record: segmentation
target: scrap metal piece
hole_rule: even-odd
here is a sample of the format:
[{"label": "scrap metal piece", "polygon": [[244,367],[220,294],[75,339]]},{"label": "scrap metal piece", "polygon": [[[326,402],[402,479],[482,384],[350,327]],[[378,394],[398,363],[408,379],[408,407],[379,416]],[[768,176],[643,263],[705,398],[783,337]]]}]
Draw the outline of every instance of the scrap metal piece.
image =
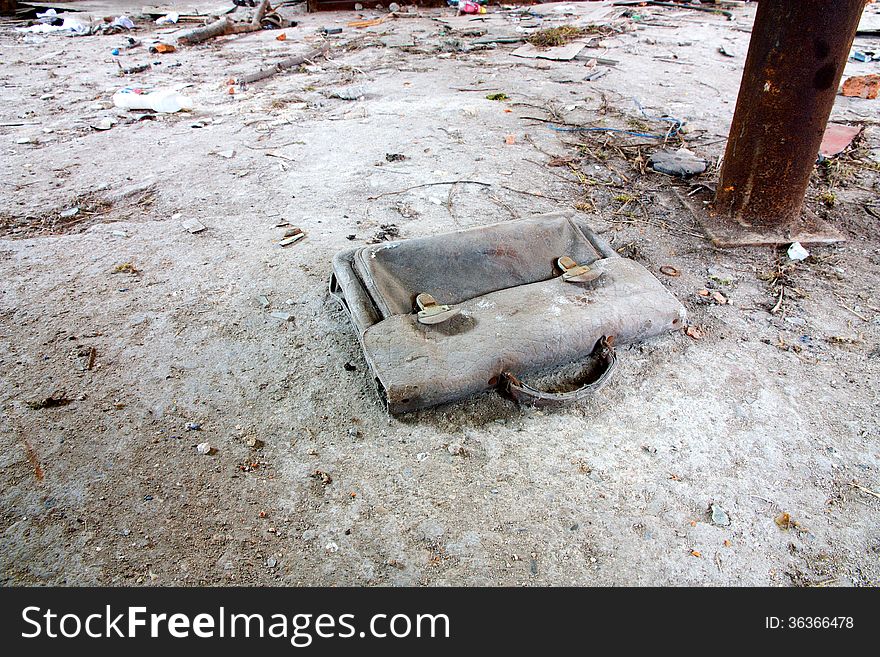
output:
[{"label": "scrap metal piece", "polygon": [[836,2],[789,2],[785,0],[762,0],[758,7],[738,98],[714,202],[704,224],[711,239],[718,246],[789,243],[798,239],[800,234],[810,234],[812,241],[836,241],[843,238],[837,232],[818,225],[802,226],[802,206],[824,131],[864,6],[864,0],[840,0]]},{"label": "scrap metal piece", "polygon": [[561,277],[563,281],[574,283],[589,282],[595,280],[601,276],[602,272],[597,271],[588,265],[579,265],[571,258],[567,256],[562,256],[557,261],[557,265],[563,273]]},{"label": "scrap metal piece", "polygon": [[420,310],[417,315],[418,321],[423,324],[430,325],[438,324],[446,321],[456,316],[460,313],[460,309],[444,305],[438,304],[432,295],[425,293],[421,293],[416,298],[416,303]]}]

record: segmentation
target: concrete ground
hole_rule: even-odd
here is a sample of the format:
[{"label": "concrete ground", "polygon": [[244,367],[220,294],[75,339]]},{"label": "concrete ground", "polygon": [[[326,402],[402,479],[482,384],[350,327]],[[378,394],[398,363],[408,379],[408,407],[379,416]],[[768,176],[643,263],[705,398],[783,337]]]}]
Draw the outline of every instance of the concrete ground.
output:
[{"label": "concrete ground", "polygon": [[[649,7],[611,14],[584,53],[618,61],[602,78],[584,82],[593,62],[524,59],[510,55],[519,44],[480,45],[480,36],[519,35],[554,25],[588,23],[596,4],[533,6],[534,16],[493,10],[484,22],[438,8],[359,30],[346,23],[378,12],[304,15],[298,7],[281,10],[298,27],[220,38],[168,54],[149,54],[146,47],[176,31],[135,15],[141,47],[113,56],[126,35],[61,36],[0,30],[0,174],[0,561],[3,584],[188,585],[877,585],[880,580],[880,366],[878,100],[838,97],[832,120],[866,127],[853,148],[817,169],[807,203],[848,238],[797,263],[772,248],[714,249],[675,196],[690,185],[644,169],[644,162],[663,140],[611,133],[556,131],[551,126],[612,127],[651,134],[667,130],[661,114],[688,121],[682,142],[712,165],[697,181],[713,185],[734,106],[754,8],[735,9],[733,17]],[[397,418],[383,412],[347,318],[325,294],[334,253],[387,236],[415,237],[574,207],[622,253],[643,263],[687,306],[690,330],[621,349],[619,373],[593,401],[573,409],[544,411],[522,408],[494,394]],[[180,87],[195,102],[192,112],[153,115],[112,108],[112,93],[128,84]],[[342,26],[327,57],[230,94],[227,81],[324,42],[323,26]],[[305,230],[306,239],[282,249],[283,221]],[[144,73],[120,77],[117,63],[162,62]],[[849,63],[846,75],[877,72],[878,63]],[[725,304],[708,302],[699,290],[719,291]],[[857,45],[878,51],[878,39],[859,38]],[[183,227],[192,219],[207,227],[194,235]],[[489,186],[468,184],[413,186],[472,179]],[[660,266],[676,267],[681,276],[661,275]]]}]

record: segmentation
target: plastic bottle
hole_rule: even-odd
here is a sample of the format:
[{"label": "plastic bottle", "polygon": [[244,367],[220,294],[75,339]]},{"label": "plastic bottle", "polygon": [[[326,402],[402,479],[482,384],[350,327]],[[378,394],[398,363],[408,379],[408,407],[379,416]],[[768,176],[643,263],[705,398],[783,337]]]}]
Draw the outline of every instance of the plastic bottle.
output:
[{"label": "plastic bottle", "polygon": [[113,102],[116,107],[139,110],[148,109],[163,113],[172,113],[182,110],[189,110],[193,108],[192,100],[173,89],[150,90],[138,87],[125,87],[114,94]]},{"label": "plastic bottle", "polygon": [[458,9],[460,13],[471,14],[484,14],[487,12],[486,8],[471,0],[467,0],[463,1],[460,1],[458,5]]}]

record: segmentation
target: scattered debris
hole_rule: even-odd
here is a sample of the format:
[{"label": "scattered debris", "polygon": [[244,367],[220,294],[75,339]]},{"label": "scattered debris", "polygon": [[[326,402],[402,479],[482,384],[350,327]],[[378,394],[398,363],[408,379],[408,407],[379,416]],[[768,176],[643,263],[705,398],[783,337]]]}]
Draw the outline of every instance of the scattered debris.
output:
[{"label": "scattered debris", "polygon": [[199,220],[195,218],[189,218],[182,223],[182,227],[190,233],[192,234],[196,234],[206,230],[206,226]]},{"label": "scattered debris", "polygon": [[396,162],[403,161],[407,159],[406,155],[399,153],[385,153],[385,160],[389,162]]},{"label": "scattered debris", "polygon": [[790,514],[786,512],[782,512],[774,518],[774,521],[780,529],[785,530],[792,528],[797,528],[798,523],[791,518]]},{"label": "scattered debris", "polygon": [[352,101],[361,99],[365,97],[367,93],[366,89],[361,85],[354,85],[334,90],[329,94],[331,98],[338,98],[343,100]]},{"label": "scattered debris", "polygon": [[581,27],[570,25],[563,25],[557,27],[549,28],[537,31],[528,37],[527,42],[532,45],[541,48],[546,48],[562,46],[570,42],[583,37],[588,33],[587,29]]},{"label": "scattered debris", "polygon": [[[251,22],[237,22],[231,17],[223,17],[207,25],[186,31],[178,36],[176,41],[180,44],[189,45],[197,44],[215,37],[257,31],[263,29],[262,23],[269,8],[269,0],[261,0],[254,12]],[[168,17],[174,17],[174,22],[177,22],[177,14],[169,14]]]},{"label": "scattered debris", "polygon": [[275,319],[277,319],[283,322],[287,322],[294,321],[294,317],[291,313],[282,311],[273,311],[269,316]]},{"label": "scattered debris", "polygon": [[85,371],[91,370],[94,367],[97,351],[95,347],[86,347],[81,349],[77,352],[77,356],[80,360],[80,370]]},{"label": "scattered debris", "polygon": [[199,454],[206,455],[210,455],[215,451],[208,442],[204,442],[197,445],[197,450]]},{"label": "scattered debris", "polygon": [[880,61],[880,55],[879,55],[873,51],[853,51],[851,58],[853,61],[863,62]]},{"label": "scattered debris", "polygon": [[697,294],[706,301],[719,305],[725,305],[729,302],[726,296],[719,291],[703,288],[698,291]]},{"label": "scattered debris", "polygon": [[112,273],[126,273],[136,275],[141,272],[131,262],[127,262],[115,266]]},{"label": "scattered debris", "polygon": [[132,110],[151,110],[161,113],[175,113],[182,110],[190,110],[194,107],[190,98],[173,89],[152,89],[143,87],[129,86],[121,89],[113,95],[112,100],[116,107]]},{"label": "scattered debris", "polygon": [[305,237],[305,233],[299,228],[292,228],[285,231],[284,238],[278,244],[283,247],[293,244]]},{"label": "scattered debris", "polygon": [[715,504],[710,505],[712,523],[719,526],[729,526],[731,523],[730,518],[723,508]]},{"label": "scattered debris", "polygon": [[500,92],[496,93],[491,93],[485,96],[487,100],[494,101],[504,101],[509,100],[509,96],[506,93]]},{"label": "scattered debris", "polygon": [[116,120],[108,117],[106,117],[92,124],[90,127],[95,130],[102,131],[110,130],[117,122]]},{"label": "scattered debris", "polygon": [[249,436],[245,442],[247,446],[253,449],[262,449],[265,443],[261,440],[253,436]]},{"label": "scattered debris", "polygon": [[56,391],[47,397],[39,400],[26,402],[28,407],[34,410],[38,410],[57,407],[64,406],[72,402],[73,400],[65,396],[63,392]]},{"label": "scattered debris", "polygon": [[709,164],[703,159],[698,157],[691,151],[684,148],[676,150],[665,149],[651,155],[647,163],[653,170],[667,175],[688,178],[703,173]]},{"label": "scattered debris", "polygon": [[524,44],[510,54],[517,57],[533,59],[544,59],[558,61],[570,61],[576,58],[586,46],[582,41],[560,46],[547,48],[541,48],[529,43]]},{"label": "scattered debris", "polygon": [[660,273],[670,277],[677,277],[681,275],[678,269],[672,266],[668,265],[664,265],[659,268]]},{"label": "scattered debris", "polygon": [[875,498],[880,499],[880,493],[862,486],[854,481],[850,483],[851,487]]},{"label": "scattered debris", "polygon": [[398,226],[394,224],[383,224],[369,243],[373,244],[385,241],[395,240],[400,234]]},{"label": "scattered debris", "polygon": [[802,246],[799,242],[796,242],[791,244],[787,251],[788,258],[793,261],[802,261],[810,255],[808,250]]},{"label": "scattered debris", "polygon": [[863,126],[852,126],[835,123],[828,123],[826,127],[820,147],[819,154],[824,157],[831,157],[839,154],[844,151],[863,130]]},{"label": "scattered debris", "polygon": [[844,82],[841,95],[849,97],[856,97],[866,99],[873,99],[877,98],[880,91],[880,74],[871,74],[863,76],[857,76],[849,78]]},{"label": "scattered debris", "polygon": [[331,484],[333,480],[331,476],[326,472],[319,469],[313,472],[311,477],[323,485],[326,486]]},{"label": "scattered debris", "polygon": [[705,333],[701,327],[694,325],[688,325],[685,330],[686,335],[691,338],[695,340],[699,340],[705,337]]}]

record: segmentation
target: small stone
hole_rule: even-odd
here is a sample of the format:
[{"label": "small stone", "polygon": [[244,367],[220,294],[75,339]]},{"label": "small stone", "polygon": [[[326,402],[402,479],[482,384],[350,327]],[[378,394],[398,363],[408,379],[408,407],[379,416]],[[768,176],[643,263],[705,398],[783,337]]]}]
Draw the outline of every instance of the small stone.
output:
[{"label": "small stone", "polygon": [[194,422],[191,422],[187,423],[186,428],[189,431],[197,431],[201,430],[201,426],[200,423]]},{"label": "small stone", "polygon": [[109,118],[104,118],[91,125],[94,130],[103,131],[110,130],[115,124],[117,120],[107,117]]},{"label": "small stone", "polygon": [[80,211],[79,207],[73,207],[62,211],[59,213],[61,218],[71,218],[77,215]]},{"label": "small stone", "polygon": [[261,449],[265,443],[261,440],[253,436],[249,436],[245,441],[247,446],[254,449]]},{"label": "small stone", "polygon": [[205,455],[210,454],[212,448],[208,442],[204,442],[197,445],[197,449],[198,453]]},{"label": "small stone", "polygon": [[388,8],[390,12],[394,13],[395,12],[399,12],[401,8],[400,7],[397,3],[391,3]]},{"label": "small stone", "polygon": [[343,100],[352,101],[362,98],[367,94],[365,87],[358,85],[354,85],[334,90],[331,94],[331,97],[338,98]]},{"label": "small stone", "polygon": [[673,176],[688,178],[704,172],[708,165],[706,161],[698,157],[692,152],[687,149],[682,148],[677,150],[661,150],[651,155],[648,161],[648,165],[657,172]]},{"label": "small stone", "polygon": [[274,569],[277,565],[277,559],[273,557],[269,557],[267,560],[266,564],[270,569]]},{"label": "small stone", "polygon": [[287,312],[279,311],[274,312],[270,313],[270,317],[286,322],[292,321],[294,318],[292,314]]},{"label": "small stone", "polygon": [[360,434],[360,433],[359,429],[355,427],[352,427],[348,429],[348,436],[353,439],[355,439],[359,438]]},{"label": "small stone", "polygon": [[711,518],[713,523],[720,526],[729,526],[731,523],[729,516],[721,507],[715,504],[711,504]]}]

